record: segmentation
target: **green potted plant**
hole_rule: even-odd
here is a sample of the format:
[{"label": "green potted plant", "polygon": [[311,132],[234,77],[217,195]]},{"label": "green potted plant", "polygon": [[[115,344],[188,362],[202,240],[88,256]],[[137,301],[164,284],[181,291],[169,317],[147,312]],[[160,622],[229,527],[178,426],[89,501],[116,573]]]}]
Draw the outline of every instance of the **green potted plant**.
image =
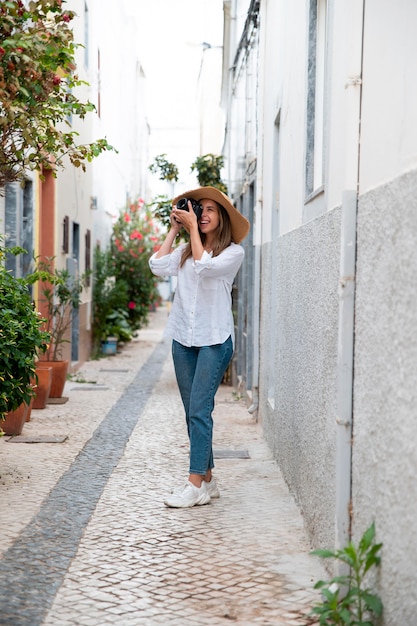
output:
[{"label": "green potted plant", "polygon": [[[33,395],[33,380],[36,379],[35,362],[38,356],[46,350],[49,339],[49,333],[42,328],[44,321],[33,307],[32,298],[25,279],[15,278],[5,267],[4,261],[6,253],[18,254],[23,251],[19,248],[13,248],[6,250],[0,240],[0,403],[0,429],[7,434],[20,434],[26,417],[27,408]],[[20,418],[12,413],[18,410],[21,414]],[[17,425],[12,424],[18,420]]]},{"label": "green potted plant", "polygon": [[49,397],[61,399],[69,367],[69,361],[63,357],[64,344],[70,343],[69,335],[76,311],[80,307],[82,290],[86,287],[89,273],[85,273],[79,276],[73,276],[65,269],[55,269],[53,263],[53,259],[49,258],[44,261],[35,258],[36,267],[34,272],[26,277],[26,281],[30,284],[38,283],[38,303],[40,310],[45,314],[46,322],[44,328],[49,335],[50,340],[46,349],[40,360],[40,366],[52,367],[52,382]]},{"label": "green potted plant", "polygon": [[117,308],[114,312],[109,313],[105,321],[105,325],[103,329],[101,343],[102,341],[102,352],[105,354],[114,354],[116,351],[114,347],[114,342],[116,342],[116,348],[118,343],[126,343],[132,340],[134,333],[129,322],[129,316],[128,312]]},{"label": "green potted plant", "polygon": [[[114,334],[114,318],[118,316],[121,311],[127,311],[129,299],[127,284],[122,281],[115,281],[113,260],[109,250],[101,250],[98,246],[94,252],[93,291],[93,353],[96,358],[103,354],[107,355],[116,353],[117,344],[122,338],[119,333]],[[128,341],[132,334],[128,320],[124,316],[123,325],[130,333],[129,337],[122,340]]]}]

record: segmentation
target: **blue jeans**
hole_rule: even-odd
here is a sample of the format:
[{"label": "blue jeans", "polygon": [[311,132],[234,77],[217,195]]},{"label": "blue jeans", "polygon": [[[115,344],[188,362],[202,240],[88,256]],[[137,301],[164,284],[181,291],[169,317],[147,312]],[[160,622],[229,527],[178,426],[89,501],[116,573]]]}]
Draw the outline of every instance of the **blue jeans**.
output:
[{"label": "blue jeans", "polygon": [[177,381],[185,412],[187,428],[190,444],[190,465],[189,472],[193,474],[205,475],[209,469],[214,467],[212,446],[213,424],[212,416],[215,395],[224,375],[233,353],[233,348],[231,336],[222,344],[199,347],[186,347],[174,340],[172,344],[172,353]]}]

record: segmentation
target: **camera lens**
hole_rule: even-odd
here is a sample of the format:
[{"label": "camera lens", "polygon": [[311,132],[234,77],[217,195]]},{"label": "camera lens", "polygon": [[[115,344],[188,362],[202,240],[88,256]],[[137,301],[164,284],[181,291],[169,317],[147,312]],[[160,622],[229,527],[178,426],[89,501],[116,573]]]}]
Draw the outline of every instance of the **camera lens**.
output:
[{"label": "camera lens", "polygon": [[177,209],[181,210],[185,210],[188,211],[188,202],[187,198],[181,198],[177,203]]}]

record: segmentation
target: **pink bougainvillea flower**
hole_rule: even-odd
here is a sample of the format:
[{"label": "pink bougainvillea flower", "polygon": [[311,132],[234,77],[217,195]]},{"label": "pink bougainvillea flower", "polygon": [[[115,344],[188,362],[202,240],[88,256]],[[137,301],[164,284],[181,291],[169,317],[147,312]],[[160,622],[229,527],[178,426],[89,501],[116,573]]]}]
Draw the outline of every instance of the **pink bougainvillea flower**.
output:
[{"label": "pink bougainvillea flower", "polygon": [[135,309],[136,307],[136,306],[135,302],[131,301],[128,304],[129,309]]},{"label": "pink bougainvillea flower", "polygon": [[141,240],[143,239],[143,236],[139,231],[135,230],[130,234],[130,239],[132,240],[136,239]]},{"label": "pink bougainvillea flower", "polygon": [[123,252],[124,251],[124,247],[122,245],[118,245],[117,247],[119,251],[119,252]]},{"label": "pink bougainvillea flower", "polygon": [[131,219],[130,215],[126,212],[124,215],[124,221],[128,223],[132,220]]}]

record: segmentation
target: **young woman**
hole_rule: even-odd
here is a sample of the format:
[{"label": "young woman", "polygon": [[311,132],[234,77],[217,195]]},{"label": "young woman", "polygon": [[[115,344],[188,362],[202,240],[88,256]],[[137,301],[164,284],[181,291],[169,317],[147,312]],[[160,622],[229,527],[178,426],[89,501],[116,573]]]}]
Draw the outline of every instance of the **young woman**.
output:
[{"label": "young woman", "polygon": [[[172,308],[167,323],[166,334],[173,339],[172,352],[177,382],[184,407],[190,446],[189,478],[184,487],[166,496],[164,503],[170,507],[180,508],[208,504],[211,498],[220,496],[212,471],[214,467],[212,445],[214,398],[232,356],[234,339],[234,325],[231,306],[231,292],[234,279],[243,261],[244,251],[239,244],[249,232],[249,222],[235,208],[229,198],[218,189],[211,187],[202,187],[187,192],[173,200],[170,229],[159,251],[152,256],[149,262],[152,272],[158,276],[177,276],[177,285]],[[177,203],[184,197],[195,201],[201,205],[202,211],[199,219],[188,200],[188,210],[177,209]],[[190,242],[173,248],[176,237],[183,226],[189,234]]]}]

